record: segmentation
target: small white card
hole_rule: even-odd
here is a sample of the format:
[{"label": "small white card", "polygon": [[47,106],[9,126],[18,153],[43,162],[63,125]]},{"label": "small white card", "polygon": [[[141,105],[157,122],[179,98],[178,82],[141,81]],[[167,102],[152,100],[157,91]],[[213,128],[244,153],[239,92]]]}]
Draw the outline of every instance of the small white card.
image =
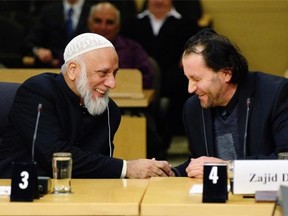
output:
[{"label": "small white card", "polygon": [[[190,195],[201,194],[203,193],[203,184],[197,184],[193,185],[190,189],[189,192]],[[227,185],[227,191],[231,190],[230,189],[230,185]]]},{"label": "small white card", "polygon": [[288,160],[234,160],[234,177],[233,190],[234,194],[255,194],[256,191],[271,191],[276,190],[278,191],[281,184],[288,184]]},{"label": "small white card", "polygon": [[9,196],[11,192],[11,186],[0,186],[0,195],[8,195]]},{"label": "small white card", "polygon": [[194,185],[190,188],[189,193],[189,194],[193,195],[191,194],[202,194],[203,192],[203,184],[196,184]]}]

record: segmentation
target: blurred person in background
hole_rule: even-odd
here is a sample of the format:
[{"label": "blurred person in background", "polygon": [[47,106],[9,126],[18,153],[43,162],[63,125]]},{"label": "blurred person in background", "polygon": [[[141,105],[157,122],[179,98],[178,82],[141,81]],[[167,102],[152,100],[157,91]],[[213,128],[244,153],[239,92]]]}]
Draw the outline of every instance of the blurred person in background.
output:
[{"label": "blurred person in background", "polygon": [[[181,63],[181,57],[184,45],[187,40],[199,30],[197,23],[192,22],[188,19],[185,18],[174,8],[172,0],[147,0],[147,9],[138,14],[136,18],[132,20],[123,27],[123,34],[134,39],[140,43],[151,57],[155,59],[159,66],[161,73],[160,95],[161,101],[167,101],[165,107],[160,104],[159,109],[155,111],[154,115],[157,123],[157,127],[163,141],[163,147],[162,151],[164,155],[169,147],[173,135],[184,135],[184,130],[182,122],[182,112],[181,112],[184,102],[189,96],[185,88],[187,81],[183,75]],[[163,117],[163,110],[165,109],[166,115]]]},{"label": "blurred person in background", "polygon": [[91,7],[88,19],[88,28],[90,32],[96,33],[101,35],[108,39],[114,46],[116,50],[119,57],[119,68],[136,68],[140,70],[142,74],[143,80],[143,89],[151,89],[153,86],[153,81],[154,75],[152,66],[149,60],[149,56],[139,43],[126,37],[119,34],[121,26],[121,15],[119,10],[112,4],[108,2],[103,2],[95,5]]},{"label": "blurred person in background", "polygon": [[61,1],[55,1],[42,7],[42,9],[36,22],[29,33],[25,41],[25,55],[34,57],[35,60],[30,63],[32,67],[53,68],[59,68],[63,62],[63,51],[68,42],[75,36],[81,33],[87,32],[87,19],[89,12],[91,2],[86,0],[65,0]]}]

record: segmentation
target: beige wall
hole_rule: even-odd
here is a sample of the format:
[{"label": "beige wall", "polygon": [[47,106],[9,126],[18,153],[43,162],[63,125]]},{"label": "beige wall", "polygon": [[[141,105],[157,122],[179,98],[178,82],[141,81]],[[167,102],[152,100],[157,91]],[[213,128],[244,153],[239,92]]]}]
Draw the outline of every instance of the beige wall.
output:
[{"label": "beige wall", "polygon": [[287,69],[288,71],[288,0],[202,0],[203,3],[204,11],[208,13],[213,17],[215,30],[219,33],[223,34],[229,37],[231,41],[237,44],[237,45],[248,60],[250,66],[250,70],[259,70],[282,76]]}]

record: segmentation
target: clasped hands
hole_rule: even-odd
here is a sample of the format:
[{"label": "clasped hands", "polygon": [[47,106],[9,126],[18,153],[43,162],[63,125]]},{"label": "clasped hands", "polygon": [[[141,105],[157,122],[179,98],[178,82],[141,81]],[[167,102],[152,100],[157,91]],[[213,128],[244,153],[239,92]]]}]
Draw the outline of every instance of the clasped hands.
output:
[{"label": "clasped hands", "polygon": [[158,161],[153,158],[154,159],[142,159],[127,161],[127,169],[126,178],[138,178],[143,179],[147,178],[160,176],[162,177],[166,177],[175,176],[174,173],[171,168],[172,166],[166,161]]},{"label": "clasped hands", "polygon": [[[161,177],[174,177],[175,175],[172,169],[172,166],[166,161],[158,161],[154,159],[137,159],[139,160],[135,160],[127,161],[127,169],[126,178],[139,178],[143,179],[148,178],[160,176]],[[208,162],[213,163],[217,163],[221,162],[228,163],[228,161],[225,161],[221,159],[213,157],[202,156],[198,158],[192,158],[189,164],[186,169],[187,175],[188,177],[199,178],[203,178],[204,164],[204,163]]]}]

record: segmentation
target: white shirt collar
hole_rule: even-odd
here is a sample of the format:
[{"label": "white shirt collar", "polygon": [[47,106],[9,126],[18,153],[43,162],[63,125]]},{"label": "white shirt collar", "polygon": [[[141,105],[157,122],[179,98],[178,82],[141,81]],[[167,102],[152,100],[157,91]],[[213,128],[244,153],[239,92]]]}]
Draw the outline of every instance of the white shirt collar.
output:
[{"label": "white shirt collar", "polygon": [[[164,18],[165,19],[170,16],[171,16],[177,19],[181,19],[182,17],[182,15],[178,12],[176,10],[173,6],[169,12],[168,12]],[[155,17],[147,8],[146,10],[142,12],[137,15],[138,18],[141,19],[146,16],[151,17],[149,18],[154,17]]]},{"label": "white shirt collar", "polygon": [[148,16],[150,18],[150,22],[153,30],[153,34],[157,36],[163,24],[167,18],[171,16],[177,19],[181,19],[182,18],[181,14],[177,12],[175,8],[173,7],[166,15],[163,19],[156,19],[156,17],[148,10],[146,10],[136,16],[140,19],[145,18],[143,17]]}]

